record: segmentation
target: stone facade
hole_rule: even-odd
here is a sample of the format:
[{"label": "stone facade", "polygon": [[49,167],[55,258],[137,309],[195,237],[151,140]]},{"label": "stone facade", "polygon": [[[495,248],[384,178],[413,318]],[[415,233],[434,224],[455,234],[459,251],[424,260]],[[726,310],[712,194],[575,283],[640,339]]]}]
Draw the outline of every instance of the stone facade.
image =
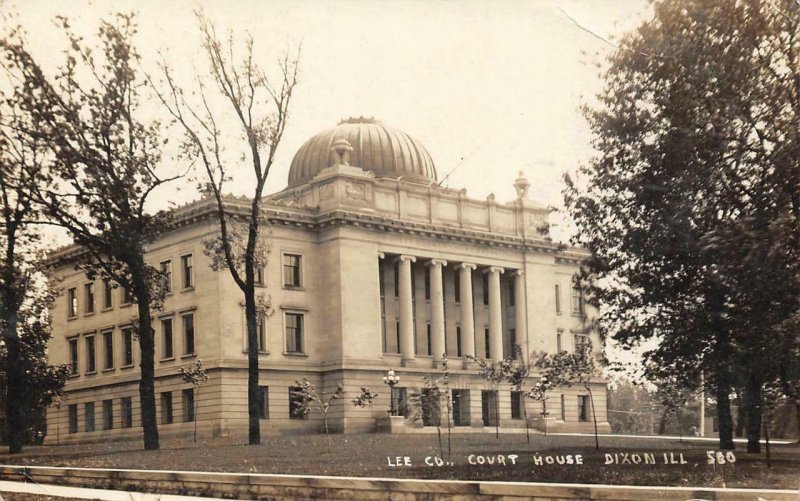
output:
[{"label": "stone facade", "polygon": [[[479,378],[467,355],[496,360],[510,355],[514,344],[521,346],[525,358],[538,351],[572,350],[585,336],[600,345],[586,318],[591,315],[571,281],[586,253],[579,249],[563,249],[546,237],[547,208],[527,199],[527,181],[521,176],[515,183],[519,197],[507,203],[467,198],[466,191],[439,187],[429,155],[418,152],[405,157],[395,131],[370,120],[352,119],[346,135],[332,131],[328,143],[315,137],[295,155],[289,188],[264,199],[271,253],[259,291],[270,298],[273,310],[260,331],[260,366],[264,396],[262,434],[322,429],[319,414],[296,420],[290,414],[290,386],[305,377],[327,394],[342,383],[346,398],[335,401],[328,418],[333,430],[349,433],[373,431],[390,406],[390,391],[380,381],[390,367],[401,377],[394,393],[401,409],[425,376],[441,374],[436,367],[445,352],[451,364],[450,386],[456,393],[453,425],[474,428],[494,425],[494,398],[498,399],[500,427],[524,427],[522,405],[528,405],[528,416],[538,416],[539,404],[511,394],[505,386],[496,394]],[[201,434],[246,433],[247,418],[247,363],[243,296],[226,271],[214,272],[203,252],[203,240],[217,232],[212,201],[201,200],[175,210],[175,227],[147,249],[151,264],[171,269],[172,289],[161,312],[155,314],[157,411],[162,435],[187,433],[193,428],[191,402],[196,398],[198,427]],[[138,347],[126,328],[135,314],[120,288],[107,292],[101,280],[91,282],[73,267],[81,249],[67,248],[54,253],[63,293],[52,310],[54,333],[48,352],[52,363],[76,363],[64,403],[48,412],[48,442],[71,442],[139,435]],[[591,411],[583,389],[554,390],[548,401],[548,429],[587,431],[592,428]],[[176,370],[200,357],[209,372],[209,382],[195,392],[180,380]],[[605,381],[599,378],[592,384],[598,422],[607,430]],[[349,403],[363,385],[380,394],[372,408],[358,409]],[[381,176],[369,169],[349,165],[350,157],[365,161],[381,152]],[[230,213],[246,211],[247,201],[229,199]],[[332,144],[330,156],[315,154],[320,144]],[[378,150],[395,145],[390,153]]]}]

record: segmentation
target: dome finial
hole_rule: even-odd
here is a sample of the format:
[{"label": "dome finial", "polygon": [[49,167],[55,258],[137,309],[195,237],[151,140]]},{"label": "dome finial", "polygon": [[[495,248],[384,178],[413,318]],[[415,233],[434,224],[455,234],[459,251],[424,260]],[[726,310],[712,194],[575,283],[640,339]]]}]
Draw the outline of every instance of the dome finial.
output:
[{"label": "dome finial", "polygon": [[523,199],[527,198],[528,191],[530,186],[530,182],[528,180],[524,175],[523,171],[520,170],[517,178],[514,183],[514,187],[516,191],[517,195],[517,199]]}]

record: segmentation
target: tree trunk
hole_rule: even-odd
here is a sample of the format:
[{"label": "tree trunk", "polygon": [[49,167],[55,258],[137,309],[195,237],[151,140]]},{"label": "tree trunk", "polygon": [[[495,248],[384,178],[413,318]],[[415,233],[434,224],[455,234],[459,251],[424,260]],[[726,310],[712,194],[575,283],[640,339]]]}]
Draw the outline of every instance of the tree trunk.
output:
[{"label": "tree trunk", "polygon": [[665,433],[667,421],[667,417],[669,412],[669,410],[667,407],[661,415],[659,422],[658,435],[662,435]]},{"label": "tree trunk", "polygon": [[746,407],[743,405],[739,405],[737,409],[737,415],[735,433],[736,437],[744,437],[744,431],[747,419],[746,418]]},{"label": "tree trunk", "polygon": [[760,434],[762,418],[762,397],[760,377],[754,373],[748,375],[745,390],[745,402],[748,426],[747,427],[747,453],[761,453],[760,440]]},{"label": "tree trunk", "polygon": [[590,398],[590,403],[592,410],[593,419],[594,427],[594,436],[595,440],[596,450],[600,450],[599,443],[599,438],[597,420],[596,415],[595,404],[593,398],[593,394],[588,384],[585,386],[589,394]]},{"label": "tree trunk", "polygon": [[160,448],[156,414],[154,368],[155,362],[154,333],[150,308],[150,291],[144,280],[144,264],[142,260],[131,267],[131,271],[138,312],[138,332],[141,357],[141,374],[139,388],[141,407],[141,416],[144,446],[145,450],[156,450]]},{"label": "tree trunk", "polygon": [[732,386],[732,378],[729,365],[731,360],[731,346],[727,330],[722,322],[722,317],[725,298],[721,287],[716,278],[712,277],[707,298],[711,328],[714,336],[715,346],[715,360],[717,380],[716,394],[719,437],[719,450],[735,450],[733,439],[733,426],[730,408],[730,393]]},{"label": "tree trunk", "polygon": [[764,430],[766,450],[766,459],[767,467],[770,468],[771,466],[770,436],[771,417],[769,413],[766,413],[764,426]]},{"label": "tree trunk", "polygon": [[6,402],[6,411],[9,452],[13,454],[21,452],[25,442],[26,426],[25,412],[23,407],[25,387],[25,376],[21,372],[21,364],[13,362],[20,358],[19,341],[17,330],[17,314],[14,310],[5,320],[7,324],[5,336],[7,353],[6,368],[7,373]]},{"label": "tree trunk", "polygon": [[193,426],[194,424],[193,431],[193,442],[196,443],[197,441],[197,426],[198,416],[197,411],[199,403],[199,386],[195,386],[194,399],[194,405]]},{"label": "tree trunk", "polygon": [[257,314],[253,276],[252,261],[246,265],[246,274],[247,278],[245,290],[245,309],[247,329],[248,351],[248,443],[253,446],[261,443],[260,433],[259,399],[259,374]]}]

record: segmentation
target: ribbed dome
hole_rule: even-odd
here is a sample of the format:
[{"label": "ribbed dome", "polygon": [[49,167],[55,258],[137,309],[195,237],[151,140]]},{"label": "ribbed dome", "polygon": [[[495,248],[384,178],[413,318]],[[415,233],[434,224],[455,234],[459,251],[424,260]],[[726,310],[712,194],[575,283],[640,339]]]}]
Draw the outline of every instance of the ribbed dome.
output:
[{"label": "ribbed dome", "polygon": [[419,142],[403,132],[385,125],[373,119],[361,117],[344,120],[334,127],[318,133],[301,146],[295,155],[290,168],[288,180],[289,188],[308,182],[322,170],[336,163],[336,155],[330,150],[336,141],[346,140],[352,148],[349,155],[351,165],[374,172],[377,177],[402,178],[417,181],[428,182],[437,180],[437,174],[432,160],[428,152]]}]

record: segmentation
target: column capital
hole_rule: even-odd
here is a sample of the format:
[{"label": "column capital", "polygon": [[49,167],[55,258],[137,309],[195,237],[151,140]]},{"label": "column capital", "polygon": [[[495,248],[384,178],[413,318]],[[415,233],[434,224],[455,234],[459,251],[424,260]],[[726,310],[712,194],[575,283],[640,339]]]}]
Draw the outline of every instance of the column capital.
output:
[{"label": "column capital", "polygon": [[524,270],[520,269],[515,269],[510,271],[510,275],[514,277],[523,277],[524,275]]},{"label": "column capital", "polygon": [[503,267],[495,266],[488,266],[482,271],[485,273],[493,273],[495,272],[500,273],[504,273],[505,269]]},{"label": "column capital", "polygon": [[386,254],[384,252],[380,251],[378,253],[378,258],[380,259],[384,259],[386,258]]},{"label": "column capital", "polygon": [[477,265],[475,264],[463,262],[458,265],[459,270],[460,269],[466,269],[473,270],[477,269]]},{"label": "column capital", "polygon": [[408,255],[402,254],[404,255],[399,255],[396,259],[396,261],[400,262],[404,262],[408,261],[412,263],[415,262],[417,258],[414,256]]},{"label": "column capital", "polygon": [[428,266],[447,266],[447,261],[442,259],[438,259],[434,258],[435,259],[431,259],[425,263],[427,267]]}]

